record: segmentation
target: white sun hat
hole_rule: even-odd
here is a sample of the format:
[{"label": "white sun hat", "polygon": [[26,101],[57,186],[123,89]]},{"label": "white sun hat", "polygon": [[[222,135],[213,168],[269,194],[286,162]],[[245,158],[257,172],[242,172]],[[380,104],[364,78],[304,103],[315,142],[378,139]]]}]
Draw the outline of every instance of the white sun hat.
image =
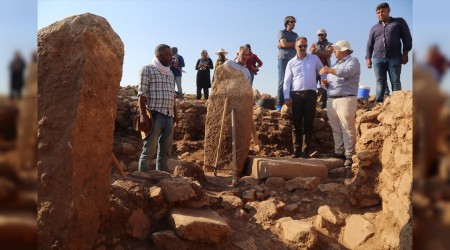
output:
[{"label": "white sun hat", "polygon": [[340,51],[344,51],[348,50],[352,52],[353,52],[353,51],[349,42],[345,40],[341,40],[337,42],[333,45],[336,50]]},{"label": "white sun hat", "polygon": [[224,53],[224,55],[227,55],[229,53],[227,52],[222,48],[220,48],[216,53],[217,56],[219,53]]}]

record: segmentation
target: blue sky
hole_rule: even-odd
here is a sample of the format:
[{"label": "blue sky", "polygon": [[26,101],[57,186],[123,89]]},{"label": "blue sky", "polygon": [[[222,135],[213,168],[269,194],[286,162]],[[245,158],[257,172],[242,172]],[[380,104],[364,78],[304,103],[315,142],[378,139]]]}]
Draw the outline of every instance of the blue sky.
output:
[{"label": "blue sky", "polygon": [[[214,52],[221,48],[227,49],[229,59],[234,57],[239,46],[247,43],[251,44],[253,51],[260,57],[264,64],[255,78],[253,86],[261,92],[276,96],[277,82],[277,32],[284,28],[283,23],[285,16],[292,15],[296,17],[297,23],[294,31],[308,38],[309,45],[317,39],[316,30],[324,27],[328,33],[328,39],[333,43],[339,40],[349,40],[354,50],[354,55],[359,58],[361,65],[361,78],[360,85],[371,86],[371,93],[374,93],[375,81],[374,73],[365,66],[365,48],[370,28],[377,22],[375,7],[381,1],[361,1],[357,0],[333,1],[240,0],[216,1],[201,0],[197,1],[165,1],[153,0],[149,1],[95,0],[38,0],[38,29],[70,16],[89,12],[106,18],[125,44],[125,54],[121,86],[138,84],[138,72],[142,66],[148,64],[154,56],[153,52],[156,45],[162,43],[178,47],[179,53],[184,57],[186,64],[183,80],[183,91],[189,93],[195,93],[196,62],[202,49],[206,49],[214,62],[217,58]],[[389,1],[392,17],[404,17],[412,31],[414,27],[412,16],[412,1],[407,0]],[[404,89],[412,89],[412,62],[402,67],[402,83]]]},{"label": "blue sky", "polygon": [[0,95],[4,95],[9,93],[9,64],[13,57],[14,52],[17,50],[21,51],[22,55],[26,61],[29,61],[32,51],[36,50],[37,44],[36,32],[37,24],[37,2],[33,0],[16,0],[12,1],[1,1],[0,10],[0,33],[1,34],[0,43]]}]

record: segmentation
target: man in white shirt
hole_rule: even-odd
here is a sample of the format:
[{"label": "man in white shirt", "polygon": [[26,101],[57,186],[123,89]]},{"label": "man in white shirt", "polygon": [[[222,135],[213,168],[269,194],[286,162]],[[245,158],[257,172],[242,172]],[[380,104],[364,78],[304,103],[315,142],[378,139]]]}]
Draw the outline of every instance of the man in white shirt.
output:
[{"label": "man in white shirt", "polygon": [[249,57],[249,49],[245,46],[240,46],[237,53],[237,58],[233,60],[227,60],[224,64],[230,65],[233,68],[238,70],[242,72],[248,81],[250,85],[251,81],[251,75],[246,65],[246,63]]},{"label": "man in white shirt", "polygon": [[306,37],[297,37],[295,44],[295,48],[297,52],[296,56],[289,61],[286,67],[283,89],[286,106],[292,109],[292,115],[293,129],[292,133],[293,141],[294,153],[293,157],[296,158],[300,157],[305,158],[309,158],[309,154],[311,150],[311,144],[317,100],[316,93],[317,88],[316,79],[317,72],[324,67],[318,56],[307,54],[307,48],[308,46]]}]

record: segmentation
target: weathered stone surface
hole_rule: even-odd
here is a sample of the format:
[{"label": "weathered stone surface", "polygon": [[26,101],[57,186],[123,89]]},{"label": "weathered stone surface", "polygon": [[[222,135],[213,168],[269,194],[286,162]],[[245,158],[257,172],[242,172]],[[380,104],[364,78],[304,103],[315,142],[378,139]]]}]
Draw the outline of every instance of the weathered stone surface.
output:
[{"label": "weathered stone surface", "polygon": [[231,115],[231,110],[235,109],[236,153],[236,162],[238,175],[242,173],[248,155],[251,138],[251,134],[253,123],[253,96],[252,87],[241,72],[234,69],[227,65],[223,65],[215,70],[215,81],[209,101],[207,112],[205,130],[205,162],[205,166],[214,166],[217,152],[220,134],[222,117],[225,101],[228,97],[228,105],[225,118],[224,129],[219,156],[218,167],[228,173],[232,173],[232,138]]},{"label": "weathered stone surface", "polygon": [[226,209],[239,209],[243,207],[243,203],[241,199],[239,197],[235,196],[227,195],[223,195],[225,196],[221,196],[223,200],[222,201],[222,206]]},{"label": "weathered stone surface", "polygon": [[38,79],[39,83],[38,94],[39,112],[38,137],[38,157],[39,161],[38,176],[44,176],[39,186],[39,206],[38,210],[39,232],[38,248],[49,249],[58,240],[60,249],[91,249],[95,242],[101,218],[107,213],[108,206],[114,124],[116,113],[117,95],[122,73],[122,66],[124,54],[124,46],[118,35],[112,29],[108,22],[102,17],[88,13],[66,18],[38,31],[38,50],[39,64]]},{"label": "weathered stone surface", "polygon": [[148,218],[144,213],[142,209],[138,208],[140,209],[134,210],[132,214],[128,221],[126,228],[126,232],[132,236],[141,240],[147,237],[149,233],[150,222]]},{"label": "weathered stone surface", "polygon": [[290,191],[301,188],[301,189],[312,190],[317,187],[317,186],[320,182],[320,178],[314,177],[297,177],[293,179],[286,182],[285,185],[286,189],[287,189]]},{"label": "weathered stone surface", "polygon": [[283,178],[279,177],[270,177],[268,178],[267,179],[265,185],[269,187],[284,187],[286,182],[287,181]]},{"label": "weathered stone surface", "polygon": [[374,234],[374,225],[361,216],[359,215],[352,215],[347,218],[345,229],[344,227],[343,240],[344,244],[351,249],[353,249],[359,245],[363,243]]},{"label": "weathered stone surface", "polygon": [[317,233],[310,221],[296,220],[289,220],[281,223],[281,226],[283,230],[284,239],[293,242],[298,243],[302,247],[310,248],[314,247],[317,242]]},{"label": "weathered stone surface", "polygon": [[329,207],[328,205],[326,205],[319,207],[318,212],[319,216],[320,215],[326,220],[336,225],[341,225],[344,221],[344,220],[338,211]]},{"label": "weathered stone surface", "polygon": [[258,221],[265,221],[276,218],[279,214],[284,208],[285,204],[281,201],[271,198],[269,199],[256,204],[256,208],[257,212],[254,216],[254,218]]},{"label": "weathered stone surface", "polygon": [[161,188],[156,186],[152,186],[149,191],[149,195],[152,200],[157,203],[159,203],[163,201],[163,192]]},{"label": "weathered stone surface", "polygon": [[203,171],[199,165],[191,162],[185,162],[180,165],[176,166],[174,170],[174,175],[176,176],[191,177],[200,182],[200,183],[204,183],[207,181]]},{"label": "weathered stone surface", "polygon": [[195,192],[186,179],[182,178],[173,178],[169,179],[166,179],[160,182],[160,185],[163,191],[164,196],[169,203],[173,203],[177,202],[186,201],[195,197],[196,197],[196,193]]},{"label": "weathered stone surface", "polygon": [[228,237],[231,231],[231,229],[224,219],[215,212],[210,210],[203,210],[176,208],[171,210],[170,214],[168,218],[173,231],[174,231],[182,238],[194,241],[212,243],[219,243]]},{"label": "weathered stone surface", "polygon": [[173,249],[182,250],[186,250],[191,249],[192,244],[193,243],[186,240],[184,240],[178,237],[174,232],[170,230],[168,230],[164,231],[156,232],[152,234],[152,238],[153,242],[158,249],[165,249],[169,250]]},{"label": "weathered stone surface", "polygon": [[317,164],[310,163],[309,159],[291,159],[269,158],[265,158],[249,157],[249,161],[248,170],[251,175],[252,176],[258,179],[262,179],[270,177],[280,177],[289,180],[298,177],[317,177],[326,178],[328,174],[328,169],[325,165],[316,163]]}]

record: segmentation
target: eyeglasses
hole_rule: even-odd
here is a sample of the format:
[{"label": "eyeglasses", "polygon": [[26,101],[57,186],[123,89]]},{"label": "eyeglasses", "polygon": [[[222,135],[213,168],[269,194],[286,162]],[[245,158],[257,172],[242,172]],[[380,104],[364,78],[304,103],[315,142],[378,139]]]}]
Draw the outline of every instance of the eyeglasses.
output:
[{"label": "eyeglasses", "polygon": [[296,21],[292,20],[288,20],[287,23],[296,23]]},{"label": "eyeglasses", "polygon": [[324,36],[326,34],[318,34],[318,36]]},{"label": "eyeglasses", "polygon": [[307,48],[308,45],[300,45],[297,47],[302,48]]}]

